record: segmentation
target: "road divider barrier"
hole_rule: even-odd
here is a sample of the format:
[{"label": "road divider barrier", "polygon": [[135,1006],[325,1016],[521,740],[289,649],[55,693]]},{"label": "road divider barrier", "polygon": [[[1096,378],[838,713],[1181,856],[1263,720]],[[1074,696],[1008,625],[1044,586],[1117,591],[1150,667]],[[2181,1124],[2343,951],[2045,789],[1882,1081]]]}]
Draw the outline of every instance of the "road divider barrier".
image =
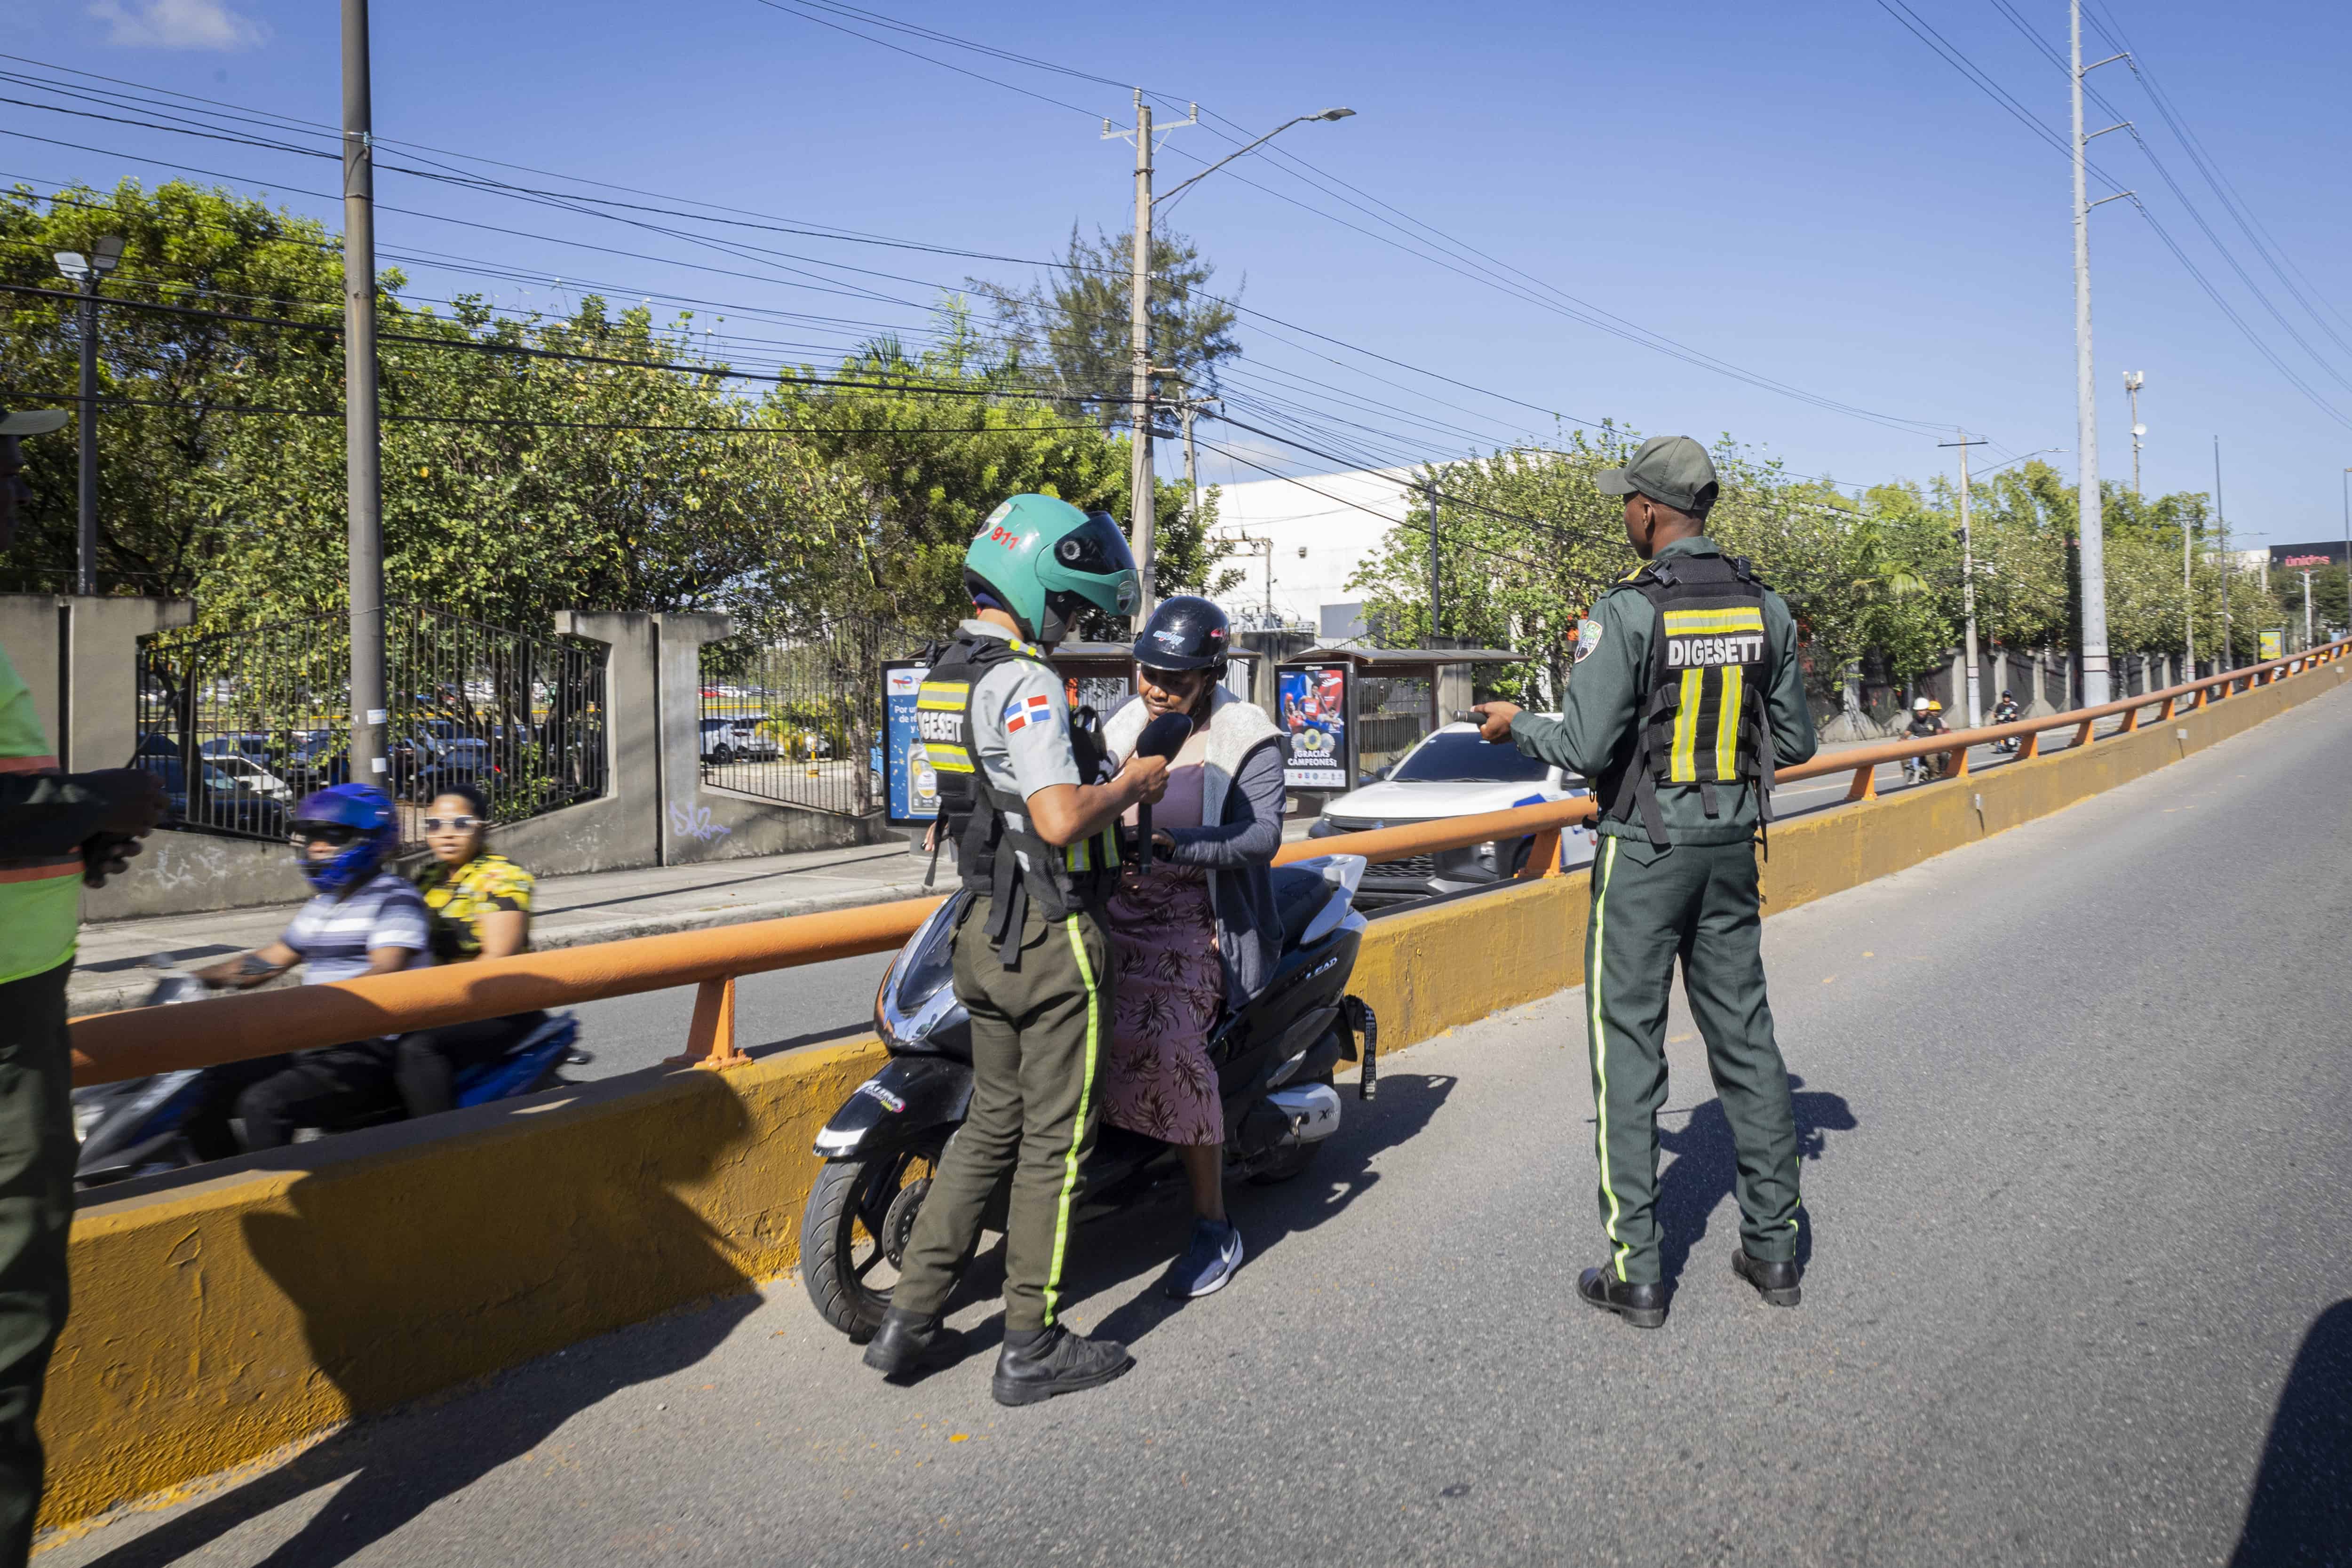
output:
[{"label": "road divider barrier", "polygon": [[[884,1059],[871,1037],[752,1058],[735,1047],[733,977],[898,947],[934,903],[913,900],[318,986],[96,1016],[74,1023],[78,1081],[100,1081],[682,984],[700,987],[687,1059],[726,1070],[638,1074],[257,1155],[86,1194],[71,1239],[75,1310],[55,1357],[42,1422],[53,1478],[43,1523],[58,1526],[254,1461],[351,1418],[422,1397],[677,1307],[742,1292],[794,1267],[799,1216],[818,1166],[809,1146],[833,1108]],[[1855,805],[1775,824],[1762,879],[1768,913],[1777,914],[2061,809],[2254,726],[2352,675],[2339,645],[2093,710],[1843,752],[1780,772],[1782,782],[1853,772]],[[1344,851],[1382,860],[1532,835],[1538,842],[1515,885],[1385,915],[1367,931],[1350,989],[1376,1009],[1389,1050],[1580,984],[1587,878],[1559,871],[1559,834],[1591,818],[1591,803],[1578,800],[1296,844],[1283,859]],[[2072,730],[2072,742],[1997,768],[1878,797],[1860,783],[1891,761],[1965,747]],[[2094,725],[2120,713],[2122,731],[2095,740]]]}]

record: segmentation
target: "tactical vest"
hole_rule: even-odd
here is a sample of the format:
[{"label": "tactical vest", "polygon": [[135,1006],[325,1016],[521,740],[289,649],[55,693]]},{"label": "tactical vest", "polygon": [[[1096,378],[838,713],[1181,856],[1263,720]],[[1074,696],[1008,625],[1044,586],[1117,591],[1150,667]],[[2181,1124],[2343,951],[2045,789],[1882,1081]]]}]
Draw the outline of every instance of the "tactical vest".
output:
[{"label": "tactical vest", "polygon": [[1668,841],[1656,798],[1660,784],[1696,785],[1706,816],[1719,816],[1718,785],[1757,789],[1759,828],[1768,822],[1775,760],[1763,701],[1774,674],[1763,613],[1764,587],[1742,559],[1714,555],[1676,555],[1647,563],[1627,582],[1654,606],[1652,655],[1645,686],[1637,698],[1636,746],[1606,816],[1627,823],[1638,816],[1653,844],[1663,848]]},{"label": "tactical vest", "polygon": [[[1054,668],[1040,650],[1025,643],[995,637],[960,637],[925,674],[917,697],[918,731],[940,782],[941,844],[951,836],[957,843],[962,887],[992,900],[987,934],[997,941],[999,961],[1008,969],[1016,968],[1026,903],[1034,899],[1044,918],[1055,922],[1107,899],[1118,881],[1119,849],[1116,823],[1070,846],[1057,847],[1013,824],[1026,819],[1026,802],[996,788],[979,762],[973,692],[986,670],[1009,660],[1024,659]],[[1095,783],[1101,775],[1104,754],[1092,708],[1082,708],[1070,714],[1071,741],[1082,783]]]}]

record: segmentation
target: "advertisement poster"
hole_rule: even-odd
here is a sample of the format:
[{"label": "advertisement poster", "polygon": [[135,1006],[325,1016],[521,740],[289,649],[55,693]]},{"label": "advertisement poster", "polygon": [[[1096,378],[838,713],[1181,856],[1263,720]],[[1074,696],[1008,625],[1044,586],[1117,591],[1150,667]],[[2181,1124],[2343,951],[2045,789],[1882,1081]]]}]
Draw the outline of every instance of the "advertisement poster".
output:
[{"label": "advertisement poster", "polygon": [[927,666],[912,660],[885,660],[883,666],[884,700],[883,753],[887,780],[887,820],[891,826],[905,827],[925,826],[939,816],[938,780],[925,752],[917,726],[917,700]]},{"label": "advertisement poster", "polygon": [[2260,633],[2260,658],[2264,661],[2277,659],[2284,657],[2284,630],[2264,630]]},{"label": "advertisement poster", "polygon": [[1291,789],[1344,791],[1353,787],[1353,685],[1351,667],[1344,663],[1286,666],[1277,670],[1278,724],[1285,748],[1285,785]]}]

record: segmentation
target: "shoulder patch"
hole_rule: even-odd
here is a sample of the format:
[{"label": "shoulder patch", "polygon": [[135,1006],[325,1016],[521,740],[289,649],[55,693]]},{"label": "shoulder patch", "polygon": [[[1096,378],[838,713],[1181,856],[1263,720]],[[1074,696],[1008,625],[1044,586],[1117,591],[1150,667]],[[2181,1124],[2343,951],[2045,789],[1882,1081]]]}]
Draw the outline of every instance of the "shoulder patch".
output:
[{"label": "shoulder patch", "polygon": [[1022,699],[1016,699],[1003,709],[1002,717],[1007,733],[1017,732],[1034,725],[1051,724],[1054,717],[1051,697],[1040,694]]},{"label": "shoulder patch", "polygon": [[1574,662],[1582,662],[1597,647],[1602,638],[1604,627],[1597,618],[1588,616],[1580,621],[1577,627],[1577,639],[1574,658]]}]

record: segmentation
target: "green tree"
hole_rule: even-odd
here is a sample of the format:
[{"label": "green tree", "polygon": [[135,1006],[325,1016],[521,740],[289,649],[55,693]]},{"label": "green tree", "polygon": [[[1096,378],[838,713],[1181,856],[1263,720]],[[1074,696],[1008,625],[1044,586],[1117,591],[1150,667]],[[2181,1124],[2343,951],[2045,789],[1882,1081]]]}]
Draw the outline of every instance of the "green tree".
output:
[{"label": "green tree", "polygon": [[[1008,366],[1039,375],[1056,390],[1078,399],[1104,426],[1133,423],[1131,316],[1132,232],[1087,240],[1074,224],[1063,259],[1046,282],[1022,290],[974,279],[971,286],[992,305]],[[1215,270],[1193,242],[1178,233],[1153,231],[1148,305],[1153,367],[1176,370],[1192,394],[1214,393],[1220,363],[1243,352],[1232,331],[1237,318],[1232,303],[1208,292]],[[1155,396],[1164,391],[1155,377]]]}]

